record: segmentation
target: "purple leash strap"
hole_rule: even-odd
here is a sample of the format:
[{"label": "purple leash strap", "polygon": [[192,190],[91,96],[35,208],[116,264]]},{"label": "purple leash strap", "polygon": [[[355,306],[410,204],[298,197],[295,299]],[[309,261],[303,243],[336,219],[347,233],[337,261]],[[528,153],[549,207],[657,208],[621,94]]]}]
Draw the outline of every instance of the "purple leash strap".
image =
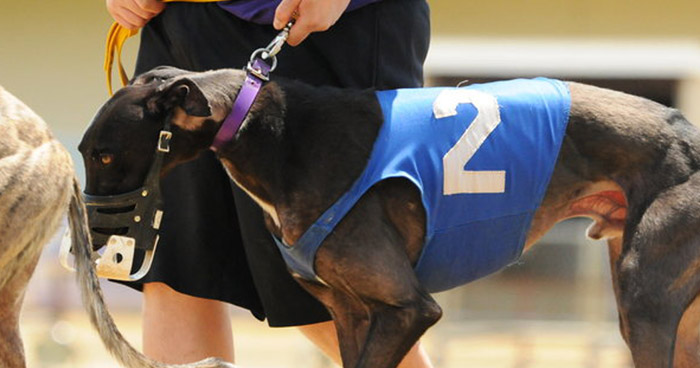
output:
[{"label": "purple leash strap", "polygon": [[221,125],[214,139],[210,149],[215,152],[219,150],[228,142],[232,140],[237,133],[268,76],[270,71],[270,66],[260,58],[255,58],[252,64],[248,69],[245,81],[239,91],[231,111],[224,121]]}]

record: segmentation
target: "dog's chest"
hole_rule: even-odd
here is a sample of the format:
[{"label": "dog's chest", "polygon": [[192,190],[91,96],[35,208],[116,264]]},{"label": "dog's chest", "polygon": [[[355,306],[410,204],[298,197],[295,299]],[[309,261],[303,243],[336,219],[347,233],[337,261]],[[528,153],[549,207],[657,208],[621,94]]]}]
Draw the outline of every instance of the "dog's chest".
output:
[{"label": "dog's chest", "polygon": [[491,273],[519,258],[533,214],[544,196],[567,124],[570,99],[567,88],[562,82],[544,79],[507,81],[459,88],[410,89],[378,92],[377,96],[383,111],[384,121],[366,168],[350,190],[323,215],[293,247],[283,250],[289,264],[308,264],[306,275],[313,275],[313,259],[316,249],[325,237],[367,190],[380,181],[390,178],[406,178],[420,190],[427,217],[425,247],[416,267],[418,278],[431,291],[445,290]]}]

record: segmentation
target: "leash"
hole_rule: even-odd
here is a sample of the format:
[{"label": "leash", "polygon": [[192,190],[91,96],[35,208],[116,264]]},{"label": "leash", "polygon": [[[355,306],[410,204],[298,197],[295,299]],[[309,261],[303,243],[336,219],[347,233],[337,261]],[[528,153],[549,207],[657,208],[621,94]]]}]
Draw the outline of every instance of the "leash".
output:
[{"label": "leash", "polygon": [[[251,107],[265,82],[269,81],[269,74],[277,68],[277,55],[288,38],[290,28],[293,24],[292,20],[270,43],[267,47],[258,49],[253,52],[246,67],[246,78],[237,96],[231,111],[224,121],[221,125],[214,139],[210,149],[215,152],[222,148],[224,144],[231,141],[240,128]],[[267,64],[266,60],[270,60],[271,64]]]},{"label": "leash", "polygon": [[[112,68],[115,61],[115,54],[116,56],[116,63],[118,67],[119,75],[123,87],[128,83],[129,79],[123,66],[121,59],[121,53],[123,46],[127,39],[137,34],[139,30],[131,30],[126,28],[115,22],[114,22],[109,29],[106,42],[105,53],[104,69],[106,73],[106,79],[108,91],[110,96],[113,94],[112,85]],[[216,2],[221,0],[161,0],[166,3],[171,2],[190,2],[199,3]]]}]

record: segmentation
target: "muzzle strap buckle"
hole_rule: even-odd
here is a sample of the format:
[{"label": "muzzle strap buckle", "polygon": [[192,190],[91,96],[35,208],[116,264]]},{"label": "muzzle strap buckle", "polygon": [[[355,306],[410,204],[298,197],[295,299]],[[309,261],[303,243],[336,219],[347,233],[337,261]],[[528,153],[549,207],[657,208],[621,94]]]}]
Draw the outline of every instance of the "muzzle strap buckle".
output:
[{"label": "muzzle strap buckle", "polygon": [[172,132],[171,132],[167,130],[161,130],[160,133],[158,142],[157,149],[160,152],[166,153],[170,152],[170,143],[172,136]]}]

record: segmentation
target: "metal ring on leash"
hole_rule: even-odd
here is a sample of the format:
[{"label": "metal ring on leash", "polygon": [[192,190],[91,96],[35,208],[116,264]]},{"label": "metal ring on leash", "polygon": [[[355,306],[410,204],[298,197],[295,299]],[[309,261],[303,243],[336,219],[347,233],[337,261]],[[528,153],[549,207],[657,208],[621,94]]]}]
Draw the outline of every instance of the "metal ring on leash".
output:
[{"label": "metal ring on leash", "polygon": [[267,48],[259,48],[252,53],[246,69],[257,77],[262,79],[266,81],[269,80],[269,75],[264,74],[262,71],[253,67],[253,63],[255,59],[267,60],[271,61],[269,73],[275,70],[277,66],[277,59],[275,55],[271,55]]},{"label": "metal ring on leash", "polygon": [[[251,54],[250,59],[246,67],[247,71],[259,78],[266,81],[269,81],[269,73],[275,70],[277,66],[277,60],[276,55],[280,52],[282,47],[285,43],[289,35],[289,32],[295,21],[290,21],[280,33],[264,48],[260,48],[256,50]],[[267,74],[258,69],[254,68],[253,65],[255,59],[259,59],[270,62],[270,69]]]}]

